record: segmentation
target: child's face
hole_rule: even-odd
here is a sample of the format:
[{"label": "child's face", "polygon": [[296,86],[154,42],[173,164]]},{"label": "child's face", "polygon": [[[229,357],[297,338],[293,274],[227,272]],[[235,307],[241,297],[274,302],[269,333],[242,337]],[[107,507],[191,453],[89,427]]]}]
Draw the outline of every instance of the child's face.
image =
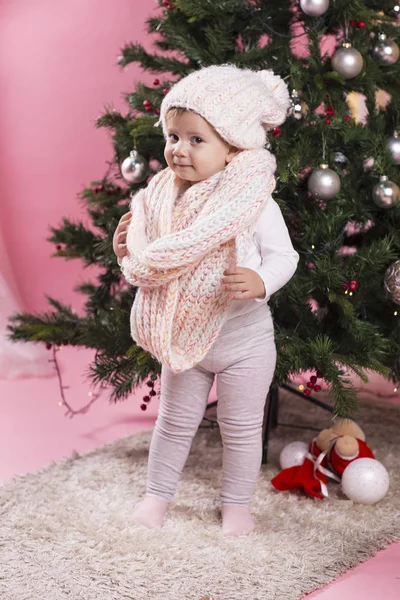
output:
[{"label": "child's face", "polygon": [[228,143],[224,141],[209,123],[201,116],[193,112],[187,111],[176,115],[174,112],[167,114],[167,139],[164,153],[168,166],[182,179],[194,183],[204,180],[221,171],[239,152],[236,148],[232,148]]}]

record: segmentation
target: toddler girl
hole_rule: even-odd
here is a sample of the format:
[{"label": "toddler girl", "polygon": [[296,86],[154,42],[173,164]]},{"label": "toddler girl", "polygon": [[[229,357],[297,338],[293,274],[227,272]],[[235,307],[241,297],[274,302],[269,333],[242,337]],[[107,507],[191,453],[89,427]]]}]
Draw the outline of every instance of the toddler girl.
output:
[{"label": "toddler girl", "polygon": [[274,372],[276,357],[273,323],[268,302],[271,295],[284,286],[296,270],[298,255],[293,248],[280,209],[271,196],[275,186],[276,159],[267,149],[266,132],[285,121],[290,99],[285,82],[270,71],[255,72],[227,65],[202,68],[176,83],[162,102],[160,120],[166,141],[165,156],[168,167],[153,177],[147,188],[139,191],[132,200],[130,212],[122,218],[114,236],[114,248],[126,280],[138,288],[131,314],[131,334],[136,343],[157,358],[162,365],[160,408],[150,446],[146,495],[133,514],[134,522],[152,528],[161,527],[169,503],[173,497],[194,436],[204,415],[210,390],[217,374],[218,419],[223,445],[223,471],[220,494],[223,532],[227,535],[243,535],[253,531],[254,525],[248,506],[261,465],[264,405]]}]

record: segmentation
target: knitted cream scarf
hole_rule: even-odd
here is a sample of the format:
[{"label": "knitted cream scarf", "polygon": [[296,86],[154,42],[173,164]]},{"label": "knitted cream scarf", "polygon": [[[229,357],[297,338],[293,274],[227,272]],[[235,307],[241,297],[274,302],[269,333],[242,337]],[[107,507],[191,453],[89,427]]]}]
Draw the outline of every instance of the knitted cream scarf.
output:
[{"label": "knitted cream scarf", "polygon": [[225,269],[235,264],[240,265],[248,253],[252,230],[261,211],[275,187],[274,172],[276,168],[275,157],[264,148],[241,151],[224,170],[190,187],[168,168],[157,174],[146,188],[136,194],[131,203],[132,217],[127,236],[128,256],[123,258],[121,268],[128,282],[138,287],[131,314],[131,333],[135,342],[175,373],[187,370],[201,361],[214,342],[225,320],[232,300],[229,293],[221,289],[221,280]]}]

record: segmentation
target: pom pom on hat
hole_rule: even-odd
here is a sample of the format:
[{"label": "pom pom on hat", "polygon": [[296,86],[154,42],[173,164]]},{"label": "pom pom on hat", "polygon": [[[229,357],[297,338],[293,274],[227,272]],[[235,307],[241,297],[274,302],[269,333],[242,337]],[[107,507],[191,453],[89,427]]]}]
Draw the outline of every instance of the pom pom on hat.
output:
[{"label": "pom pom on hat", "polygon": [[267,142],[267,131],[282,124],[285,120],[291,103],[287,86],[281,77],[268,70],[256,71],[238,68],[232,64],[207,67],[194,72],[177,82],[163,100],[161,107],[160,122],[163,126],[164,136],[167,132],[166,115],[171,108],[184,108],[195,112],[208,121],[226,142],[240,149],[249,149],[263,147]]},{"label": "pom pom on hat", "polygon": [[273,128],[279,126],[286,120],[287,112],[291,104],[291,100],[287,85],[281,77],[274,74],[272,70],[262,70],[257,73],[273,96],[274,101],[266,105],[262,118],[264,127],[269,128]]}]

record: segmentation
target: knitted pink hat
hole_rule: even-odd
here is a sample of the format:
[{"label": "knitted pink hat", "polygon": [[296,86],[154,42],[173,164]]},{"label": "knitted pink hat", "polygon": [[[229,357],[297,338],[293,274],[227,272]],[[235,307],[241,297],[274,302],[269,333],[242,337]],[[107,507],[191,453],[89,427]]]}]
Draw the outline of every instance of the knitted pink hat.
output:
[{"label": "knitted pink hat", "polygon": [[284,123],[291,101],[287,87],[282,78],[276,75],[270,70],[253,71],[239,68],[233,65],[222,65],[203,68],[188,75],[174,85],[161,103],[160,122],[166,136],[166,116],[169,109],[176,107],[194,111],[206,119],[227,142],[240,149],[249,149],[263,147],[267,141],[266,131]]}]

